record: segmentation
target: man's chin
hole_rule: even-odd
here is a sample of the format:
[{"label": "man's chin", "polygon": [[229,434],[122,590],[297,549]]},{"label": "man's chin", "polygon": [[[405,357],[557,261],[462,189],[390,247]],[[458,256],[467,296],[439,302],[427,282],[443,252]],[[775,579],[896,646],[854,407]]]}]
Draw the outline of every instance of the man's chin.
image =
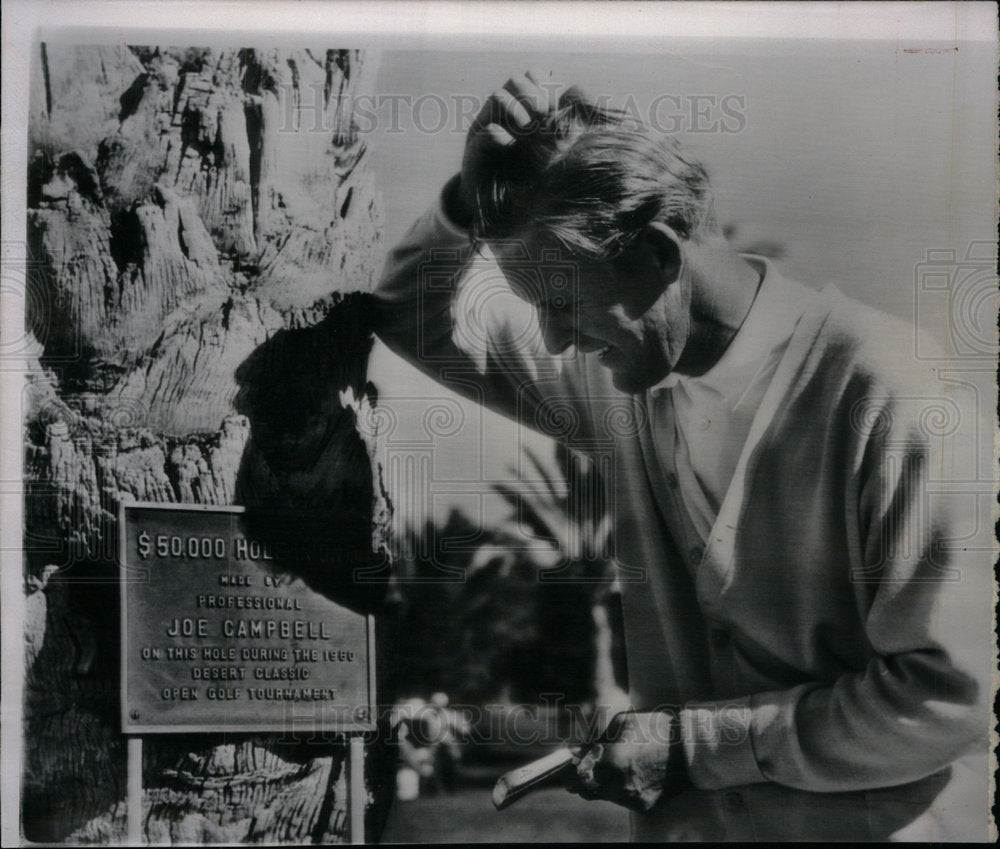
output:
[{"label": "man's chin", "polygon": [[651,386],[655,385],[657,379],[651,379],[649,375],[623,371],[616,371],[612,370],[612,382],[616,389],[622,392],[630,394],[638,394],[643,392]]},{"label": "man's chin", "polygon": [[617,390],[630,394],[639,394],[654,386],[662,380],[670,370],[669,367],[665,367],[662,372],[648,369],[642,369],[614,368],[608,367],[612,374],[612,382]]}]

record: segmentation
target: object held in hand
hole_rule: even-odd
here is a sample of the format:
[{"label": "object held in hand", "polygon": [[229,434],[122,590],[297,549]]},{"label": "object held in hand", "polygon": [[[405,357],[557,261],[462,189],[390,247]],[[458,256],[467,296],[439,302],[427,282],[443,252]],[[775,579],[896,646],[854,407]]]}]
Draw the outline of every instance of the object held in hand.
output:
[{"label": "object held in hand", "polygon": [[576,767],[582,749],[562,747],[543,757],[524,766],[504,774],[497,782],[493,791],[493,802],[497,810],[501,810],[535,789],[544,785],[550,779]]}]

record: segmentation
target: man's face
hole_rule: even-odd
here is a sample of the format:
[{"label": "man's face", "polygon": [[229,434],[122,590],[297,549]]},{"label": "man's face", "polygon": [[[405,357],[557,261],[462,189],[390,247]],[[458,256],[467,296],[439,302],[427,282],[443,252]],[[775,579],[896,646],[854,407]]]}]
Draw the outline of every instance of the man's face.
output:
[{"label": "man's face", "polygon": [[[673,369],[686,343],[690,321],[687,283],[669,270],[645,241],[610,263],[575,260],[549,240],[530,236],[514,249],[507,245],[490,245],[512,290],[536,308],[546,348],[552,355],[564,352],[571,344],[581,353],[595,353],[601,364],[612,372],[614,385],[623,392],[638,393],[656,384]],[[568,280],[565,270],[571,263],[576,273]]]}]

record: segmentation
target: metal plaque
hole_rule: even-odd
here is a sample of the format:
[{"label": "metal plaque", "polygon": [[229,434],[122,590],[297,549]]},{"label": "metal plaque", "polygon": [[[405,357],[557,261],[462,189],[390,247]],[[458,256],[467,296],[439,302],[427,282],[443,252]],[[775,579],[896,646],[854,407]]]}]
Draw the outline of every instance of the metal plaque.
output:
[{"label": "metal plaque", "polygon": [[122,506],[120,526],[122,577],[122,704],[124,733],[321,730],[341,733],[374,729],[374,617],[342,606],[309,585],[309,568],[336,568],[337,547],[314,542],[330,537],[304,513],[276,522],[273,513],[253,512],[240,507],[138,503]]}]

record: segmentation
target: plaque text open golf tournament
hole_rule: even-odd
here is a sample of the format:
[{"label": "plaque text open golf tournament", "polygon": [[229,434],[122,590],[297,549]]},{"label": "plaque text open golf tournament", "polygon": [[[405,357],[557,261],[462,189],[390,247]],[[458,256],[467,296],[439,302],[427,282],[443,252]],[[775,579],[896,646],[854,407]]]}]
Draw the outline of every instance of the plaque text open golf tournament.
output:
[{"label": "plaque text open golf tournament", "polygon": [[128,504],[122,510],[122,686],[123,730],[127,733],[199,731],[286,731],[296,727],[343,732],[373,729],[374,709],[373,618],[346,608],[314,591],[295,572],[295,556],[317,556],[308,550],[308,533],[288,543],[258,538],[253,513],[239,507],[190,505]]}]

